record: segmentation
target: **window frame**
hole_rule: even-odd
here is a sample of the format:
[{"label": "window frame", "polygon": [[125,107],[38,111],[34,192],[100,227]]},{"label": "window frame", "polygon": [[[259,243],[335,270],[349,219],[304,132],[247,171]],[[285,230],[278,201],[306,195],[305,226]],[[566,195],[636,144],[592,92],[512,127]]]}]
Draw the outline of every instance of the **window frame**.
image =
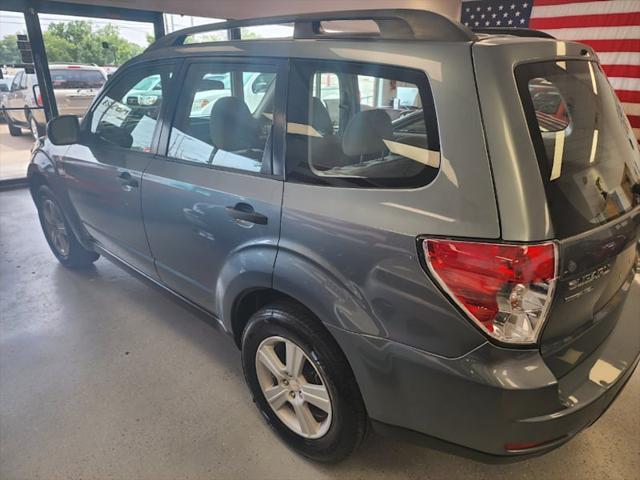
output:
[{"label": "window frame", "polygon": [[[174,100],[167,106],[158,144],[157,160],[177,163],[226,172],[283,180],[284,174],[284,145],[286,132],[285,127],[286,94],[287,90],[289,62],[287,58],[273,57],[238,57],[207,55],[186,58],[174,78],[173,90],[170,95]],[[179,108],[178,103],[190,66],[200,64],[217,64],[230,69],[237,68],[241,80],[242,70],[248,71],[252,68],[266,67],[274,69],[276,74],[276,86],[272,127],[271,144],[265,147],[271,149],[271,159],[268,172],[253,172],[246,170],[202,163],[168,156],[170,136]],[[235,80],[231,75],[231,88],[233,93]]]},{"label": "window frame", "polygon": [[[165,67],[171,68],[172,76],[168,86],[166,90],[167,94],[167,98],[172,98],[171,94],[177,79],[177,73],[180,71],[182,62],[180,59],[165,59],[157,61],[148,61],[137,63],[128,68],[121,68],[110,78],[107,81],[100,92],[95,98],[87,111],[80,124],[81,143],[86,144],[95,142],[94,138],[95,134],[91,132],[91,122],[96,109],[102,101],[112,90],[118,86],[122,79],[134,72],[143,71],[151,71]],[[157,155],[158,149],[158,144],[169,102],[163,98],[152,139],[149,151],[147,152],[122,147],[111,143],[109,147],[123,152],[134,153],[153,157]]]},{"label": "window frame", "polygon": [[[386,79],[407,81],[414,84],[418,88],[422,104],[428,145],[428,150],[437,152],[441,154],[438,124],[433,93],[428,76],[423,70],[402,66],[347,60],[332,60],[301,58],[290,58],[291,66],[289,72],[288,85],[296,85],[296,80],[291,77],[295,75],[300,76],[300,72],[311,69],[309,77],[313,83],[313,78],[316,73],[332,73],[339,77],[340,85],[340,102],[343,102],[342,96],[347,84],[342,78],[346,75],[354,75],[357,87],[357,76],[372,76]],[[362,190],[413,190],[425,187],[434,181],[438,174],[433,175],[431,179],[418,182],[410,182],[407,177],[407,185],[402,185],[403,178],[389,179],[389,185],[375,185],[367,179],[361,178],[345,177],[317,176],[310,170],[300,179],[285,155],[285,180],[292,183],[325,187],[357,189]],[[306,95],[309,91],[313,95],[312,84],[303,90],[294,88],[287,92],[287,106],[297,103],[307,104],[309,100]],[[297,118],[291,119],[290,111],[287,109],[287,121],[299,122]],[[340,116],[340,134],[346,125],[342,125],[342,110]],[[358,105],[354,114],[360,110]],[[285,143],[287,139],[287,134],[285,130]]]}]

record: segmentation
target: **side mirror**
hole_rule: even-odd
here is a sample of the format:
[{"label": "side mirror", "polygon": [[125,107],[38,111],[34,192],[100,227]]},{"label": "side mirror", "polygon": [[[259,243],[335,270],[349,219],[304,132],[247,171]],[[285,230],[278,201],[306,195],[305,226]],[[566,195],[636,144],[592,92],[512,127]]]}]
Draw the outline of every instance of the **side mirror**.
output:
[{"label": "side mirror", "polygon": [[46,128],[46,132],[49,139],[54,145],[70,145],[78,142],[80,134],[80,130],[78,118],[74,115],[61,115],[49,121]]},{"label": "side mirror", "polygon": [[256,81],[252,86],[252,91],[254,94],[265,93],[268,89],[270,83],[266,82],[262,80],[263,81]]}]

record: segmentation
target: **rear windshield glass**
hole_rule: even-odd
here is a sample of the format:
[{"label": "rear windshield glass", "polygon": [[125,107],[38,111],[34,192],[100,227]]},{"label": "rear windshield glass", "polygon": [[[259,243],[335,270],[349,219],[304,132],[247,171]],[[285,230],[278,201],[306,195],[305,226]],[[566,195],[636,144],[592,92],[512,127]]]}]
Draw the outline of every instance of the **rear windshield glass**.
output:
[{"label": "rear windshield glass", "polygon": [[54,89],[70,89],[93,88],[100,88],[105,84],[106,80],[102,73],[96,70],[68,69],[51,69],[51,76]]},{"label": "rear windshield glass", "polygon": [[638,204],[637,185],[640,180],[640,156],[638,148],[621,106],[598,64],[587,61],[558,61],[522,65],[516,68],[516,77],[545,186],[553,224],[557,236],[565,237],[581,233],[624,214]]}]

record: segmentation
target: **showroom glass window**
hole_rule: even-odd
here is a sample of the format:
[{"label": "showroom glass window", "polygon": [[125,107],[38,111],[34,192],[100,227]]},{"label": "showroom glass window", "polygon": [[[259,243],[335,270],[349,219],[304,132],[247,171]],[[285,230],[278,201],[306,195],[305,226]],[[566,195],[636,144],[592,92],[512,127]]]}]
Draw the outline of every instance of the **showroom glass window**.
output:
[{"label": "showroom glass window", "polygon": [[413,188],[425,185],[435,178],[440,164],[439,143],[433,102],[426,75],[422,72],[392,67],[342,62],[295,61],[290,76],[287,121],[287,179],[291,181],[333,186],[377,188]]},{"label": "showroom glass window", "polygon": [[168,157],[209,166],[258,173],[267,171],[270,167],[270,147],[276,79],[276,69],[271,66],[249,65],[243,66],[212,62],[194,64],[189,67],[175,113],[169,140]]},{"label": "showroom glass window", "polygon": [[144,152],[151,152],[154,134],[156,129],[161,107],[168,88],[168,84],[172,74],[170,66],[152,66],[137,70],[133,70],[117,80],[93,109],[89,124],[90,132],[101,141],[127,149]]}]

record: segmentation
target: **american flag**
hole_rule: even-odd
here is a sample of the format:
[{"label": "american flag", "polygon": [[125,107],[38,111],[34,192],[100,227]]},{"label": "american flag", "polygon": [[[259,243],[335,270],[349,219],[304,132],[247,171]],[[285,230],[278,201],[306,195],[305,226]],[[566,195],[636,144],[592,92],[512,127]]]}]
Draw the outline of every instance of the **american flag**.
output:
[{"label": "american flag", "polygon": [[580,0],[477,0],[462,2],[461,21],[470,28],[530,28],[544,31],[559,39],[577,41],[588,44],[596,51],[603,67],[623,106],[636,137],[640,140],[640,0],[600,0],[596,1]]}]

